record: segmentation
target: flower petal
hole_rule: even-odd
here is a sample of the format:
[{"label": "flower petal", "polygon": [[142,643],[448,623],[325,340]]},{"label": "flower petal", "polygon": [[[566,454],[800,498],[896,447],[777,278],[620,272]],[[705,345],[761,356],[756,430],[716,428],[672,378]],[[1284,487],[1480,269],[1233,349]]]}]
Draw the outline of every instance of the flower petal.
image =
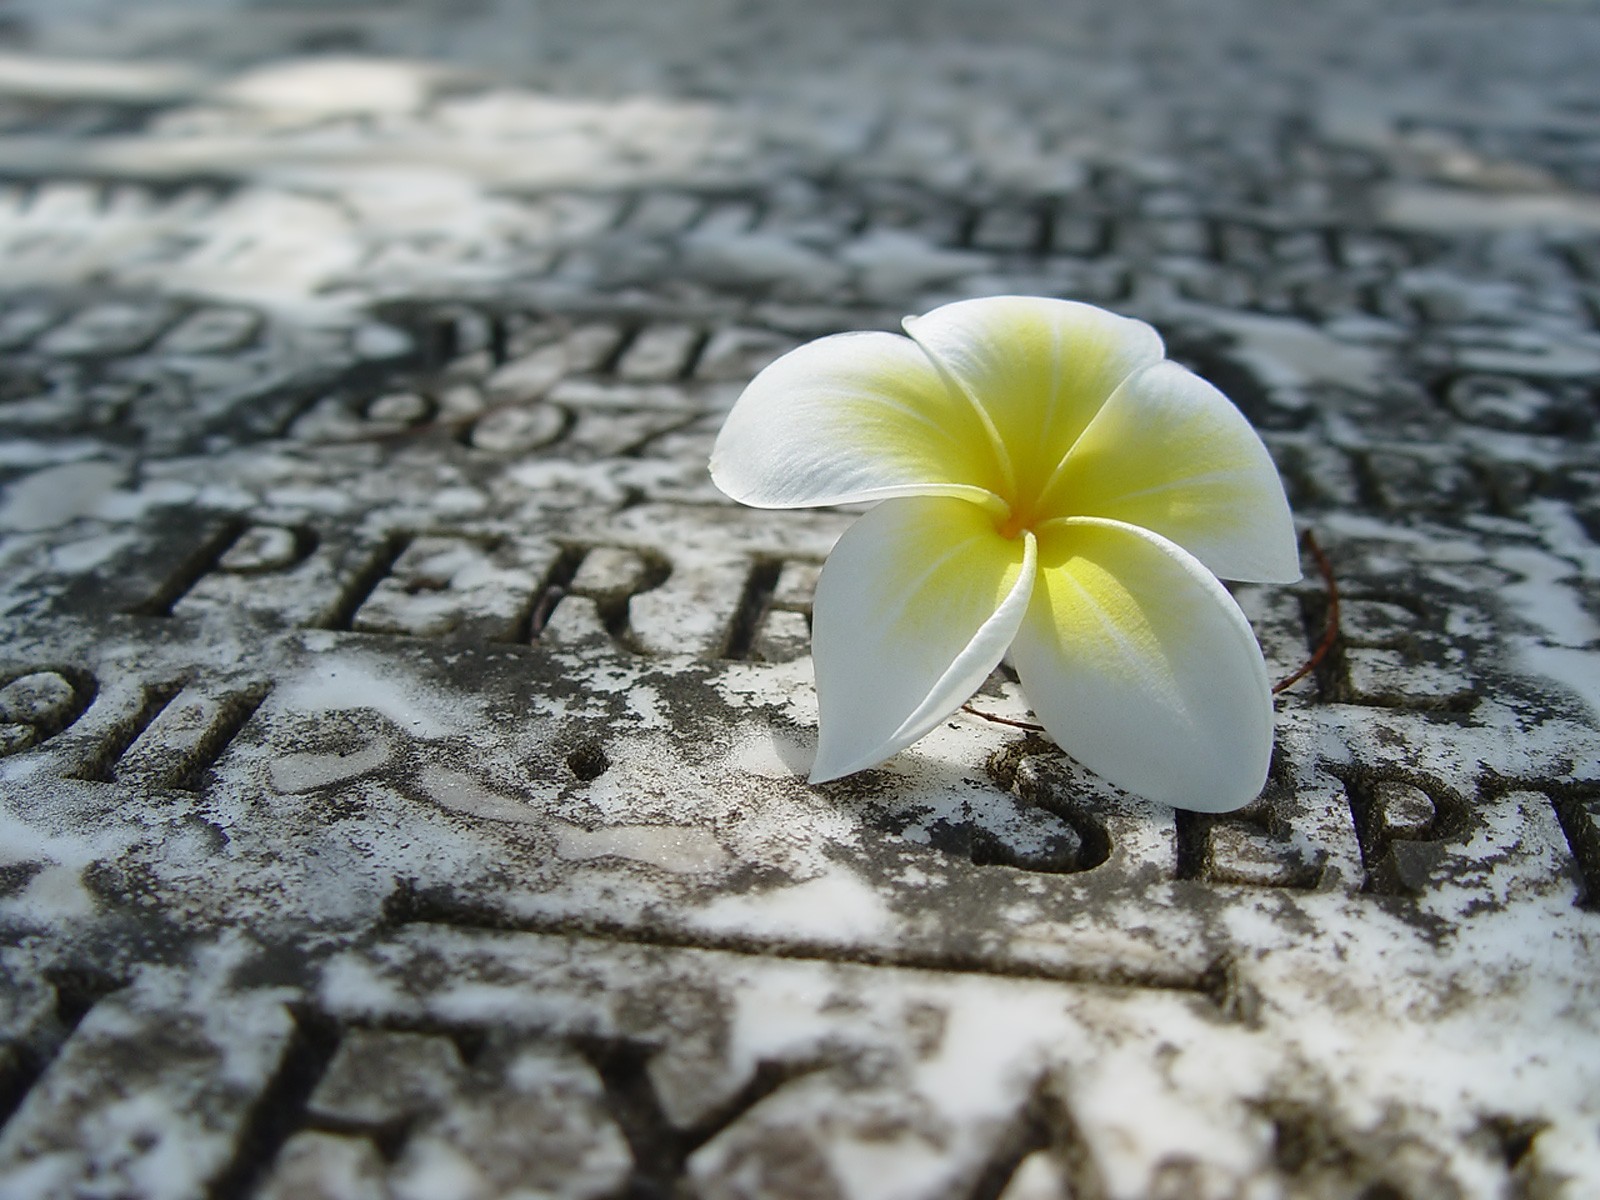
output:
[{"label": "flower petal", "polygon": [[963,495],[980,502],[997,480],[994,451],[980,418],[945,380],[914,341],[896,334],[869,332],[829,336],[788,352],[759,373],[736,402],[716,441],[711,458],[712,479],[729,497],[750,505],[769,508],[828,505],[907,495]]},{"label": "flower petal", "polygon": [[1250,802],[1265,784],[1273,739],[1273,708],[1262,655],[1245,617],[1220,583],[1192,556],[1157,534],[1116,522],[1087,518],[1058,522],[1039,534],[1039,582],[1012,651],[1022,687],[1039,719],[1064,750],[1115,785],[1150,799],[1196,811],[1225,812]]},{"label": "flower petal", "polygon": [[1082,303],[1036,297],[1004,296],[961,301],[940,307],[919,318],[907,318],[905,328],[981,408],[1009,458],[1014,496],[1037,496],[1056,467],[1115,388],[1136,368],[1161,360],[1164,352],[1160,337],[1150,325]]},{"label": "flower petal", "polygon": [[1002,658],[1026,612],[1035,574],[1036,547],[1032,535],[1007,539],[996,532],[992,515],[970,503],[946,496],[892,499],[871,510],[845,532],[824,567],[815,596],[813,649],[820,713],[820,737],[811,782],[823,782],[877,764],[916,740],[967,700]]},{"label": "flower petal", "polygon": [[1180,545],[1221,578],[1267,582],[1293,582],[1301,577],[1296,532],[1281,482],[1263,442],[1240,411],[1214,386],[1175,363],[1163,362],[1136,371],[1113,393],[1066,457],[1040,503],[1042,512],[1103,517],[1147,528]]}]

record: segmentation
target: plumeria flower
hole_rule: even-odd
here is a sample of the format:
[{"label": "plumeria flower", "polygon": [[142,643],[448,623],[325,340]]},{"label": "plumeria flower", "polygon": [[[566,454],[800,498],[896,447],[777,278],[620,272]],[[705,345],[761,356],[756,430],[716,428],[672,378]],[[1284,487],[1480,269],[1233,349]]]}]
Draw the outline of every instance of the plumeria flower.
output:
[{"label": "plumeria flower", "polygon": [[1239,411],[1213,386],[1165,358],[1161,338],[1149,325],[1084,304],[1036,297],[996,297],[952,303],[903,322],[907,335],[868,331],[830,336],[792,350],[758,374],[732,408],[712,453],[711,477],[734,500],[769,508],[880,502],[846,530],[823,568],[815,595],[813,641],[821,730],[811,783],[829,781],[880,763],[921,737],[965,703],[1007,653],[1039,721],[1065,751],[1107,780],[1137,795],[1195,811],[1228,811],[1251,801],[1265,784],[1273,737],[1273,706],[1262,654],[1246,618],[1218,579],[1289,583],[1300,577],[1296,536],[1282,485],[1262,442]]}]

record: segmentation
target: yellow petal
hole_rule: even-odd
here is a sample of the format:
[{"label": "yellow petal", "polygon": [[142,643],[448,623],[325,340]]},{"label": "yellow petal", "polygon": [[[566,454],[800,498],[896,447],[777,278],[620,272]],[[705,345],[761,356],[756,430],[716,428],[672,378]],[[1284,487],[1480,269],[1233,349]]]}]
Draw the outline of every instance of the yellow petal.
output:
[{"label": "yellow petal", "polygon": [[996,532],[992,515],[975,505],[945,496],[890,499],[872,510],[846,531],[822,570],[815,599],[813,647],[821,725],[812,783],[833,779],[881,762],[923,735],[969,697],[1001,660],[1026,610],[1034,576],[1035,544],[1031,535],[1006,539]]},{"label": "yellow petal", "polygon": [[944,380],[922,350],[908,338],[889,333],[871,332],[830,336],[792,350],[759,373],[736,402],[714,446],[710,466],[714,482],[733,499],[758,507],[818,506],[910,495],[963,495],[982,503],[999,479],[991,441],[970,404]]},{"label": "yellow petal", "polygon": [[1160,336],[1148,325],[1086,304],[1045,298],[1007,296],[956,302],[904,322],[906,329],[951,376],[983,412],[1008,458],[1010,492],[1024,502],[1039,494],[1055,468],[1115,388],[1135,369],[1163,358]]},{"label": "yellow petal", "polygon": [[1053,523],[1039,535],[1039,579],[1012,654],[1023,688],[1040,720],[1065,751],[1114,784],[1145,798],[1196,811],[1228,811],[1249,802],[1264,786],[1272,747],[1273,709],[1262,654],[1245,617],[1220,583],[1191,555],[1154,533],[1117,522],[1086,518]]},{"label": "yellow petal", "polygon": [[1246,418],[1214,386],[1174,363],[1162,362],[1137,371],[1118,388],[1082,433],[1039,503],[1043,513],[1097,516],[1141,526],[1176,542],[1222,578],[1268,582],[1291,582],[1301,577],[1296,535],[1281,481],[1266,449]]}]

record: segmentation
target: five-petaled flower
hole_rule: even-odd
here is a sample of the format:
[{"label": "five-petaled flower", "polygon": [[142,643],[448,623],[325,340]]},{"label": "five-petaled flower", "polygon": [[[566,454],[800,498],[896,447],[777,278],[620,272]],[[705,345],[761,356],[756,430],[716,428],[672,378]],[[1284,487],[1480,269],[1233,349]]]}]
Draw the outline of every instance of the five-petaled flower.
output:
[{"label": "five-petaled flower", "polygon": [[812,783],[828,781],[877,764],[921,737],[965,702],[1007,653],[1038,719],[1064,750],[1111,782],[1146,798],[1201,811],[1227,811],[1251,801],[1265,783],[1273,738],[1273,707],[1263,657],[1246,618],[1218,579],[1289,583],[1301,577],[1295,531],[1280,480],[1262,442],[1240,412],[1213,386],[1165,358],[1161,338],[1151,326],[1085,304],[1033,297],[996,297],[955,302],[903,322],[908,337],[885,332],[841,333],[799,347],[759,373],[733,407],[711,456],[712,479],[733,499],[761,508],[880,502],[845,531],[822,570],[815,599],[812,641],[821,725]]}]

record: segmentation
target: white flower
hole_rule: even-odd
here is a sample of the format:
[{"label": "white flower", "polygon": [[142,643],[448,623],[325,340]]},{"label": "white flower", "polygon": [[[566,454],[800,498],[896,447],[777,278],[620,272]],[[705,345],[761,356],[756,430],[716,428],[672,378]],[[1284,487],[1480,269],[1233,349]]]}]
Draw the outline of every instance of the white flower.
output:
[{"label": "white flower", "polygon": [[762,370],[735,404],[712,452],[712,478],[727,495],[751,506],[776,508],[881,501],[844,533],[822,571],[815,598],[813,640],[821,726],[813,784],[874,766],[913,742],[962,705],[1008,652],[1038,719],[1064,750],[1112,783],[1150,799],[1193,810],[1227,811],[1253,800],[1265,782],[1273,738],[1273,706],[1261,651],[1242,612],[1217,578],[1288,583],[1300,578],[1296,538],[1285,494],[1266,449],[1246,420],[1216,388],[1165,358],[1161,338],[1149,325],[1079,303],[1025,296],[955,302],[903,323],[909,337],[880,332],[839,334],[799,347]]}]

